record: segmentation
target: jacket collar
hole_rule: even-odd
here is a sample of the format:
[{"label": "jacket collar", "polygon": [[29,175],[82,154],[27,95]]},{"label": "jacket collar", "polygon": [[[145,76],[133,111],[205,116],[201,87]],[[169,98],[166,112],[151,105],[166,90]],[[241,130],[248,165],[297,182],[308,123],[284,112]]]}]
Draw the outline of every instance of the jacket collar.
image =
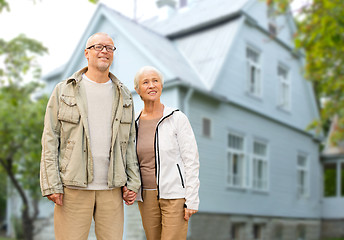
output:
[{"label": "jacket collar", "polygon": [[[164,108],[163,115],[161,119],[162,119],[167,116],[171,114],[175,111],[179,111],[179,109],[171,107],[164,106]],[[140,112],[136,113],[135,119],[137,119],[134,121],[138,122],[142,112],[142,109]]]},{"label": "jacket collar", "polygon": [[[88,69],[88,67],[85,67],[80,70],[76,72],[70,77],[67,80],[67,84],[71,83],[75,83],[78,84],[82,79],[82,74],[86,73]],[[117,77],[110,72],[109,73],[109,77],[113,83],[117,86],[122,87],[123,84],[117,79]]]}]

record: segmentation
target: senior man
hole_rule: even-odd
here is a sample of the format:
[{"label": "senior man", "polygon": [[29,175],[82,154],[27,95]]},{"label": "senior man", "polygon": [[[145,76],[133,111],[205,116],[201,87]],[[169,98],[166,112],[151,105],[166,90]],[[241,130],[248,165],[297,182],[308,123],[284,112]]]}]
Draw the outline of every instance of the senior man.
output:
[{"label": "senior man", "polygon": [[84,53],[89,65],[57,85],[53,91],[47,106],[42,139],[42,151],[40,181],[42,194],[55,203],[54,216],[55,240],[78,240],[87,239],[93,216],[95,223],[95,230],[97,239],[112,240],[122,239],[124,215],[123,210],[123,203],[121,187],[126,186],[132,199],[136,194],[140,186],[140,178],[135,146],[135,131],[133,101],[130,91],[109,71],[116,48],[113,41],[107,33],[96,33],[88,39]]}]

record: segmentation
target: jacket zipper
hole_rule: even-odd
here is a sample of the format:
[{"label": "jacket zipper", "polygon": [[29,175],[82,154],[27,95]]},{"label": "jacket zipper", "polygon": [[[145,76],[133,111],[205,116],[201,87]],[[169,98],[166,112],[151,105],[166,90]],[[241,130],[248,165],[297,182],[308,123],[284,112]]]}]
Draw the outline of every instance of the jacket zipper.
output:
[{"label": "jacket zipper", "polygon": [[180,168],[179,164],[176,164],[178,169],[181,180],[182,186],[184,189],[185,187],[183,179]]},{"label": "jacket zipper", "polygon": [[[156,129],[154,141],[155,159],[156,173],[157,183],[157,187],[158,193],[157,198],[159,201],[160,197],[160,163],[159,146],[159,141],[158,132],[158,128],[162,121],[171,116],[175,111],[179,111],[178,109],[171,112],[171,113],[160,120],[156,127]],[[158,169],[157,167],[158,164]]]}]

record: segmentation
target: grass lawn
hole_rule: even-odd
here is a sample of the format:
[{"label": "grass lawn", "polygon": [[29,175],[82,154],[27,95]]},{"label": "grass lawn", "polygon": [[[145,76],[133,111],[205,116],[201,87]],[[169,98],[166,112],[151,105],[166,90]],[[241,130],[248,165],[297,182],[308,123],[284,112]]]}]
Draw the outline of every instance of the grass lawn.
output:
[{"label": "grass lawn", "polygon": [[11,238],[10,238],[0,237],[0,240],[15,240]]}]

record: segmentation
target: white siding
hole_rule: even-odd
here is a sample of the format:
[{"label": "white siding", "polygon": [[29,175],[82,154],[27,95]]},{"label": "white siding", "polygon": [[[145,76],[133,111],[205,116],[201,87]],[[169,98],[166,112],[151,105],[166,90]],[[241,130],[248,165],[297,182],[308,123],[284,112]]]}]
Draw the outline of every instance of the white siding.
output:
[{"label": "white siding", "polygon": [[[214,88],[214,91],[221,95],[225,96],[230,100],[254,110],[300,129],[304,130],[311,121],[318,117],[318,113],[315,107],[315,101],[310,84],[302,77],[301,66],[298,59],[292,56],[290,52],[261,32],[255,28],[245,25],[240,31],[237,38],[233,43],[236,47],[229,52],[222,71],[217,80],[217,84]],[[246,57],[246,47],[254,47],[260,51],[261,81],[261,97],[257,98],[250,95],[247,91],[246,74],[247,74]],[[280,83],[277,72],[280,63],[288,67],[290,84],[290,96],[291,103],[289,111],[284,110],[279,107],[279,94]]]},{"label": "white siding", "polygon": [[[313,141],[311,137],[270,120],[229,104],[210,101],[202,96],[198,96],[192,100],[190,107],[190,120],[196,136],[200,153],[200,160],[201,164],[200,175],[201,188],[200,193],[201,204],[200,211],[221,213],[254,214],[252,215],[316,218],[320,217],[321,208],[319,199],[321,192],[320,186],[321,180],[319,174],[320,165],[318,153],[318,144]],[[226,179],[225,164],[227,157],[227,138],[228,132],[233,130],[243,134],[247,143],[251,143],[256,139],[265,139],[269,144],[269,188],[267,192],[254,191],[250,186],[244,190],[226,187]],[[308,198],[299,198],[297,194],[297,156],[300,151],[307,153],[310,161],[310,192]],[[201,116],[212,116],[213,135],[211,139],[203,137],[201,133]],[[246,144],[246,152],[253,153],[252,144]]]}]

